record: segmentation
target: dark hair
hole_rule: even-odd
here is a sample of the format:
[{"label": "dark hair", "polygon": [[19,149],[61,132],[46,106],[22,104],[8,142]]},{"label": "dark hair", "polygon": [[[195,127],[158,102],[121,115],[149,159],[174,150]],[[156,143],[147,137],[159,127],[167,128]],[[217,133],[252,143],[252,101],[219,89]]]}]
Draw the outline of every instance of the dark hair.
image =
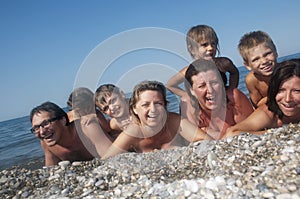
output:
[{"label": "dark hair", "polygon": [[81,110],[83,110],[87,113],[91,113],[95,112],[95,106],[94,97],[94,93],[89,89],[85,87],[81,87],[74,89],[72,93],[71,93],[67,102],[67,104],[71,109],[78,108]]},{"label": "dark hair", "polygon": [[228,79],[227,81],[227,78],[226,73],[221,71],[221,69],[225,68],[229,66],[233,66],[235,67],[234,63],[228,58],[226,57],[217,57],[213,58],[213,59],[220,72],[221,77],[224,83],[225,88],[227,84]]},{"label": "dark hair", "polygon": [[129,106],[130,112],[133,117],[139,121],[139,119],[137,115],[135,114],[133,110],[136,104],[139,99],[140,94],[144,91],[150,90],[159,92],[162,95],[164,102],[166,108],[168,102],[166,96],[166,90],[165,86],[161,82],[155,81],[142,81],[142,82],[136,85],[129,101]]},{"label": "dark hair", "polygon": [[300,79],[300,60],[299,58],[297,59],[292,59],[284,61],[281,62],[277,64],[274,70],[270,79],[268,90],[267,99],[267,103],[268,109],[274,113],[274,114],[278,115],[281,120],[283,116],[284,116],[275,99],[277,94],[278,94],[280,87],[283,83],[285,81],[294,76],[299,77]]},{"label": "dark hair", "polygon": [[36,107],[32,109],[30,115],[30,120],[32,124],[32,122],[33,116],[38,113],[44,112],[48,112],[53,114],[53,117],[61,118],[65,117],[66,119],[66,125],[70,124],[69,123],[69,120],[67,115],[65,111],[57,105],[54,103],[47,101]]}]

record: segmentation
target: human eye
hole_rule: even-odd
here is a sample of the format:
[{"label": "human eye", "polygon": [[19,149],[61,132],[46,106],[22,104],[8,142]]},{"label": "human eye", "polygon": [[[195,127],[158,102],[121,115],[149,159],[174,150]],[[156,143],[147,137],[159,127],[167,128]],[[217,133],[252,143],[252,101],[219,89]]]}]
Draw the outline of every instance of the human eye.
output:
[{"label": "human eye", "polygon": [[41,126],[38,125],[36,125],[32,127],[31,131],[34,133],[38,133],[39,127]]},{"label": "human eye", "polygon": [[164,106],[164,102],[163,101],[159,101],[154,104],[156,104],[162,106]]},{"label": "human eye", "polygon": [[113,104],[115,104],[117,100],[117,98],[112,98],[110,103]]},{"label": "human eye", "polygon": [[204,82],[203,84],[199,84],[198,87],[198,88],[202,89],[205,88],[206,84]]},{"label": "human eye", "polygon": [[44,121],[39,125],[42,126],[43,128],[47,126],[52,122],[50,120],[46,120]]},{"label": "human eye", "polygon": [[205,43],[201,43],[200,46],[203,47],[207,47],[209,45],[208,42],[203,42]]},{"label": "human eye", "polygon": [[107,112],[109,108],[108,106],[103,106],[102,109],[103,112]]},{"label": "human eye", "polygon": [[300,89],[293,89],[293,92],[296,94],[300,94]]},{"label": "human eye", "polygon": [[142,103],[141,106],[145,108],[147,108],[149,105],[149,103]]}]

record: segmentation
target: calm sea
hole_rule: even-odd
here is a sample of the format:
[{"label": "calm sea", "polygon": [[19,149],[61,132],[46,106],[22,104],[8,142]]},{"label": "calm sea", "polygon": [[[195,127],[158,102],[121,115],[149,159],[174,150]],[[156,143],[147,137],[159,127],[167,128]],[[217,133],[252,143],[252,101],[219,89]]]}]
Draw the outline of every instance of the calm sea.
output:
[{"label": "calm sea", "polygon": [[[39,141],[29,130],[31,126],[29,116],[24,116],[26,117],[22,117],[6,121],[0,122],[0,170],[14,166],[23,166],[29,163],[31,168],[39,168],[43,163],[44,156]],[[243,66],[238,68],[240,72],[240,76],[239,89],[248,95],[248,92],[244,82],[245,76],[249,71]],[[179,99],[174,95],[168,92],[167,96],[169,103],[168,110],[178,112],[178,105]],[[300,53],[295,54],[279,58],[279,62],[280,61],[292,58],[300,58]]]}]

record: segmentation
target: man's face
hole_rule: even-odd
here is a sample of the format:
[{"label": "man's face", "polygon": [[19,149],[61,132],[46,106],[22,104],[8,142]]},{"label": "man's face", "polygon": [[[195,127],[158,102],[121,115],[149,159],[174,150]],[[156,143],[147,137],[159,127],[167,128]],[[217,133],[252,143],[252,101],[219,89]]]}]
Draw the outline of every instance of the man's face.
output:
[{"label": "man's face", "polygon": [[49,146],[53,146],[58,143],[62,136],[62,132],[63,132],[61,128],[63,128],[62,125],[61,119],[59,120],[55,118],[52,114],[48,112],[43,111],[35,114],[32,119],[32,129],[33,129],[36,136],[37,137],[41,139],[45,144]]}]

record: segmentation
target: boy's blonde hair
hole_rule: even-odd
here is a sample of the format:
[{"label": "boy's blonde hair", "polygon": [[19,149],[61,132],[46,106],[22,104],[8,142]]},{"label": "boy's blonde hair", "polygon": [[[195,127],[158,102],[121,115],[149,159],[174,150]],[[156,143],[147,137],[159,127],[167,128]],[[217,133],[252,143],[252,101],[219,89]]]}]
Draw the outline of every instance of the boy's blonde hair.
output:
[{"label": "boy's blonde hair", "polygon": [[277,52],[276,47],[271,38],[267,33],[259,30],[260,31],[254,31],[244,34],[240,40],[238,45],[238,49],[243,59],[244,63],[249,63],[248,56],[250,48],[251,49],[261,44],[265,44],[265,46],[271,49],[277,58]]},{"label": "boy's blonde hair", "polygon": [[219,53],[219,41],[216,33],[212,27],[205,25],[199,25],[192,27],[188,32],[186,37],[187,49],[190,54],[195,59],[193,51],[196,49],[198,49],[200,43],[204,40],[208,40],[215,44],[216,46],[217,53]]}]

